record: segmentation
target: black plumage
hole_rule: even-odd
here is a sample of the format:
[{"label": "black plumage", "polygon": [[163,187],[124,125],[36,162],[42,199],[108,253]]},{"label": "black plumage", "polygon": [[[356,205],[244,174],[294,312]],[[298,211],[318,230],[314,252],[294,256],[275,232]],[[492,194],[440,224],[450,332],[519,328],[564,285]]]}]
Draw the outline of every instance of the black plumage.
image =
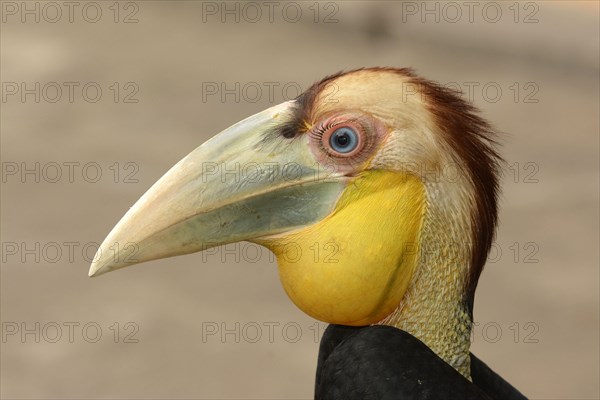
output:
[{"label": "black plumage", "polygon": [[524,396],[472,354],[471,363],[472,383],[444,361],[419,340],[402,330],[388,326],[353,327],[336,325],[330,325],[324,333],[320,347],[317,371],[315,396],[315,400],[446,400],[527,400]]}]

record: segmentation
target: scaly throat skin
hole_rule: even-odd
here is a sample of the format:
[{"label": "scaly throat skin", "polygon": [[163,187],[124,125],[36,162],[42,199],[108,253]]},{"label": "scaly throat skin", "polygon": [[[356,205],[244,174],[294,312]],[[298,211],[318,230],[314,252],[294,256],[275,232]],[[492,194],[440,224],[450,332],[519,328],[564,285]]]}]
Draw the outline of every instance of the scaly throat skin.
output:
[{"label": "scaly throat skin", "polygon": [[470,264],[471,248],[469,209],[469,199],[463,185],[443,182],[425,184],[427,196],[427,210],[424,218],[421,236],[421,251],[418,264],[411,282],[398,308],[379,323],[396,327],[405,331],[416,337],[465,377],[470,380],[470,360],[469,353],[471,341],[472,315],[468,309],[465,297],[465,286]]},{"label": "scaly throat skin", "polygon": [[361,326],[377,323],[397,309],[409,285],[418,262],[420,237],[425,208],[425,191],[420,179],[412,175],[390,171],[370,170],[360,174],[349,183],[332,214],[314,225],[283,235],[255,240],[270,249],[277,257],[281,282],[288,295],[299,308],[314,318],[331,323],[354,326]]},{"label": "scaly throat skin", "polygon": [[[465,305],[463,298],[452,293],[453,288],[440,286],[434,288],[435,284],[427,283],[431,279],[441,279],[428,273],[416,274],[414,282],[410,286],[398,308],[378,324],[393,326],[409,333],[423,342],[441,358],[469,380],[471,379],[469,354],[472,324],[472,318]],[[445,293],[448,298],[441,299],[435,292]],[[424,288],[416,288],[420,284],[428,286]]]}]

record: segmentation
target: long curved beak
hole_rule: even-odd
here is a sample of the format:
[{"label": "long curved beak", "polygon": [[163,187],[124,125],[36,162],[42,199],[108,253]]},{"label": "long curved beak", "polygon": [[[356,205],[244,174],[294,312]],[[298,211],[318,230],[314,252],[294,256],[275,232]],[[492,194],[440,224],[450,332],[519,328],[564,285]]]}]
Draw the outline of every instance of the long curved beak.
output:
[{"label": "long curved beak", "polygon": [[311,152],[305,134],[289,140],[278,134],[277,127],[290,122],[293,117],[294,102],[290,101],[268,109],[230,127],[196,149],[176,164],[135,203],[112,230],[99,248],[90,268],[89,275],[95,276],[123,267],[152,260],[201,251],[219,245],[277,234],[315,223],[331,213],[346,185],[344,178],[320,165]]}]

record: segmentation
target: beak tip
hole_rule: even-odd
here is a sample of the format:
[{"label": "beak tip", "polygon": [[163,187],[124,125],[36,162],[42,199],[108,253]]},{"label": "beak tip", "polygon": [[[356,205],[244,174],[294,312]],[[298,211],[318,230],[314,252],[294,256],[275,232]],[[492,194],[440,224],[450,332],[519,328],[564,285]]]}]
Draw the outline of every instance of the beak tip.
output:
[{"label": "beak tip", "polygon": [[115,265],[112,264],[106,260],[96,260],[94,261],[93,261],[90,267],[88,274],[89,277],[97,277],[111,271],[115,269]]},{"label": "beak tip", "polygon": [[90,267],[88,274],[88,277],[96,277],[107,271],[101,271],[104,269],[100,267],[97,264],[93,263]]}]

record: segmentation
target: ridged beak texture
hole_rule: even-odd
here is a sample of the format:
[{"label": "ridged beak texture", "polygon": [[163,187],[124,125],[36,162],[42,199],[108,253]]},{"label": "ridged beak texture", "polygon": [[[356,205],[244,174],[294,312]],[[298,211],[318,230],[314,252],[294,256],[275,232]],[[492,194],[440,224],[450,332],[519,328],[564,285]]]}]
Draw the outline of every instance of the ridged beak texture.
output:
[{"label": "ridged beak texture", "polygon": [[176,164],[133,205],[109,234],[100,247],[89,270],[89,275],[93,276],[131,265],[153,260],[201,251],[219,245],[277,234],[312,224],[331,213],[346,185],[343,178],[321,168],[309,148],[306,136],[291,140],[280,137],[276,132],[276,127],[292,119],[294,102],[290,101],[268,109],[233,125],[196,149]]}]

